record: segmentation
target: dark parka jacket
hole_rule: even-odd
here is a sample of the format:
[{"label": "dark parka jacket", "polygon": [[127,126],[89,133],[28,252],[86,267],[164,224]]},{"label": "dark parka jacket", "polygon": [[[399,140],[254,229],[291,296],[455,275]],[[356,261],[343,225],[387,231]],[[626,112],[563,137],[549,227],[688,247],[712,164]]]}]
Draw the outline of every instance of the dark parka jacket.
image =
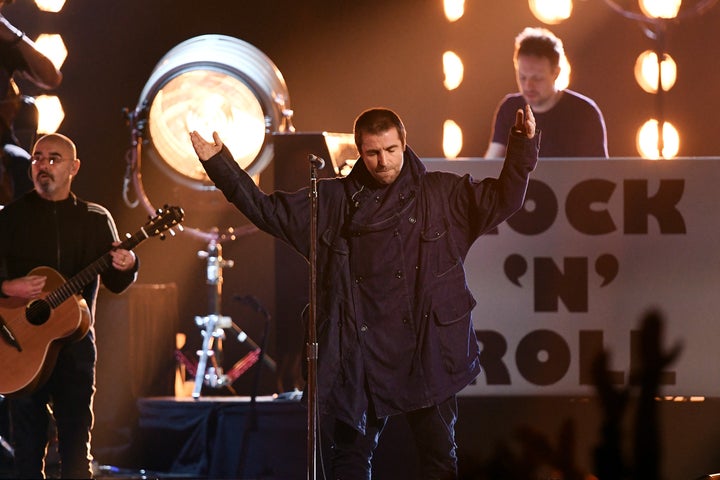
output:
[{"label": "dark parka jacket", "polygon": [[[522,206],[529,175],[537,163],[538,135],[532,140],[515,133],[510,135],[506,160],[499,177],[480,180],[445,172],[428,172],[409,146],[405,149],[403,169],[392,186],[377,185],[360,159],[348,177],[318,180],[317,316],[319,408],[322,414],[331,415],[364,432],[369,409],[380,418],[441,403],[464,387],[480,373],[478,346],[470,314],[476,303],[467,286],[463,262],[470,247],[479,236],[501,223]],[[260,229],[288,243],[308,260],[310,253],[310,206],[309,187],[292,193],[278,191],[268,195],[262,192],[248,175],[237,166],[227,148],[203,163],[208,175],[225,196]]]}]

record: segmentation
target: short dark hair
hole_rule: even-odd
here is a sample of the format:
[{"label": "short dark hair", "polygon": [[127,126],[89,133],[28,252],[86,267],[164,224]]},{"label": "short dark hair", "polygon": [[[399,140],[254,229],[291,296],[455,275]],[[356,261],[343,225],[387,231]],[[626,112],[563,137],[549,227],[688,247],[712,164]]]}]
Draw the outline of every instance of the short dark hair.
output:
[{"label": "short dark hair", "polygon": [[374,108],[363,111],[357,118],[354,123],[354,136],[357,149],[361,154],[362,138],[362,133],[378,134],[394,128],[396,129],[402,142],[402,146],[405,147],[406,141],[406,131],[402,121],[398,115],[390,109],[384,108]]},{"label": "short dark hair", "polygon": [[550,31],[547,29],[539,27],[535,28],[531,27],[527,27],[515,38],[515,46],[514,61],[517,66],[517,59],[519,55],[531,55],[541,57],[548,58],[553,68],[559,66],[561,58],[565,57],[564,47],[562,41]]}]

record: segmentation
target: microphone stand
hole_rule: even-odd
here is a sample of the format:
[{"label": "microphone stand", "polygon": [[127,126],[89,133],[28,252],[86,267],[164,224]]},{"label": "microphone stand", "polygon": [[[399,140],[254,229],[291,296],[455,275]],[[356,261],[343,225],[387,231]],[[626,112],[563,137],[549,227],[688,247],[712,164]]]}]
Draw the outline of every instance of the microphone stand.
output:
[{"label": "microphone stand", "polygon": [[317,458],[317,422],[318,418],[317,393],[317,368],[318,350],[316,326],[316,304],[317,280],[316,276],[317,264],[317,217],[318,211],[317,170],[323,168],[325,162],[311,153],[308,157],[310,164],[310,176],[311,182],[309,195],[311,208],[310,223],[309,281],[309,314],[307,326],[307,343],[306,347],[307,359],[307,384],[306,388],[307,400],[307,463],[308,467],[307,480],[313,480],[317,478],[316,464]]}]

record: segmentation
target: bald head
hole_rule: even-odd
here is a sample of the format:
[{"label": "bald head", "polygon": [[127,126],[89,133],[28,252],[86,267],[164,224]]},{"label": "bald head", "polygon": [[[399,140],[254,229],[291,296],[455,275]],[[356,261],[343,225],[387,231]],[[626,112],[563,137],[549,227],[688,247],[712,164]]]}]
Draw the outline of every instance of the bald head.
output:
[{"label": "bald head", "polygon": [[33,183],[38,194],[46,200],[55,201],[63,200],[69,196],[72,180],[79,170],[80,164],[74,142],[64,135],[55,133],[43,136],[35,142],[32,153],[32,167],[31,171]]}]

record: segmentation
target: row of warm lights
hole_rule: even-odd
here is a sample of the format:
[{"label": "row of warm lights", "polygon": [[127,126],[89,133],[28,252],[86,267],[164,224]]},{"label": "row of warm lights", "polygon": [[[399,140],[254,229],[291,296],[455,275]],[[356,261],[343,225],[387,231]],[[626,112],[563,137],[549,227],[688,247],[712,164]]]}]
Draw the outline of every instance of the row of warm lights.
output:
[{"label": "row of warm lights", "polygon": [[[450,51],[446,51],[443,55],[444,86],[449,91],[455,90],[461,85],[464,75],[464,65],[461,58],[454,52]],[[443,130],[443,151],[445,158],[452,159],[457,158],[462,148],[463,142],[463,135],[461,127],[454,120],[448,119],[444,121]],[[459,20],[464,14],[464,0],[444,0],[445,15],[448,21],[453,22]],[[566,88],[569,84],[571,67],[565,56],[561,60],[561,72],[556,81],[557,88],[561,90]]]},{"label": "row of warm lights", "polygon": [[[573,0],[529,0],[529,7],[534,16],[546,24],[558,24],[567,19],[571,16],[573,8]],[[669,19],[677,17],[682,1],[683,0],[639,0],[638,4],[643,14],[650,18],[662,18]]]},{"label": "row of warm lights", "polygon": [[[63,108],[59,98],[54,95],[40,95],[35,98],[34,102],[38,112],[38,127],[37,129],[39,133],[52,133],[57,131],[65,116]],[[62,38],[59,34],[53,34],[43,33],[34,41],[37,49],[51,60],[55,66],[59,70],[67,57],[68,52]],[[42,11],[54,13],[58,13],[64,6],[66,0],[35,0],[36,6]]]},{"label": "row of warm lights", "polygon": [[[675,83],[677,75],[677,65],[669,54],[662,52],[663,57],[659,63],[657,53],[651,50],[647,50],[639,55],[636,61],[634,72],[636,81],[643,90],[654,95],[658,92],[658,72],[662,80],[661,91],[667,91],[672,88]],[[674,158],[678,153],[680,140],[678,130],[670,123],[664,120],[662,128],[663,152],[659,153],[659,127],[657,119],[650,119],[641,126],[636,136],[636,146],[641,156],[645,158]],[[572,14],[573,4],[572,0],[529,0],[529,7],[534,16],[546,24],[557,24],[569,18]],[[639,0],[638,5],[644,16],[653,19],[671,19],[677,17],[682,1],[678,0]]]},{"label": "row of warm lights", "polygon": [[[455,90],[461,85],[464,75],[464,65],[461,58],[455,53],[451,51],[446,51],[443,55],[444,86],[449,91]],[[461,127],[454,120],[448,119],[444,121],[443,130],[443,151],[445,158],[452,159],[457,157],[462,149],[463,141],[463,135]],[[447,21],[454,22],[460,19],[464,14],[465,0],[444,0],[444,10]]]}]

